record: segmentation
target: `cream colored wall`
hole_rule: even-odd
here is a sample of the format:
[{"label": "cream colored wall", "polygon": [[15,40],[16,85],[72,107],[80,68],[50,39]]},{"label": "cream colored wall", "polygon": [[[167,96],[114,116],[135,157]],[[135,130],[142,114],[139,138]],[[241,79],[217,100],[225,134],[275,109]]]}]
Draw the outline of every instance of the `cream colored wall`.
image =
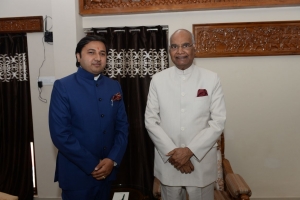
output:
[{"label": "cream colored wall", "polygon": [[[243,176],[253,191],[252,198],[284,198],[293,197],[300,198],[300,159],[293,157],[300,149],[298,142],[300,138],[298,125],[300,121],[300,55],[294,56],[243,57],[215,58],[195,59],[195,64],[219,73],[224,90],[227,109],[227,121],[225,130],[226,146],[225,155],[230,161],[235,172]],[[236,22],[274,21],[295,20],[300,20],[300,7],[283,7],[281,8],[241,9],[236,10],[179,12],[159,14],[146,14],[121,16],[83,17],[83,28],[115,26],[115,27],[149,25],[169,25],[170,34],[181,27],[192,31],[192,24],[209,23]]]},{"label": "cream colored wall", "polygon": [[52,0],[52,12],[54,28],[54,39],[55,43],[54,48],[54,59],[56,78],[61,78],[75,72],[77,68],[75,64],[76,60],[75,59],[75,50],[77,42],[84,36],[82,29],[82,17],[78,13],[78,1],[70,0],[66,0],[62,1]]},{"label": "cream colored wall", "polygon": [[[226,125],[226,156],[230,161],[235,172],[243,176],[253,191],[253,199],[268,197],[286,199],[290,197],[300,198],[300,192],[297,188],[300,184],[300,162],[296,153],[300,152],[298,128],[300,108],[300,80],[298,76],[300,72],[300,56],[271,56],[267,57],[247,57],[195,59],[196,64],[217,72],[221,78],[225,95],[228,113],[228,119]],[[54,40],[53,46],[46,44],[46,60],[41,70],[41,76],[53,76],[60,78],[76,71],[74,54],[76,43],[83,35],[82,28],[99,27],[112,27],[151,25],[168,25],[170,33],[179,28],[185,28],[192,31],[192,24],[205,23],[240,22],[267,21],[300,20],[300,7],[226,10],[218,11],[204,11],[127,15],[92,17],[82,17],[78,15],[78,1],[70,0],[59,1],[37,0],[11,0],[0,3],[0,17],[9,17],[43,15],[52,16]],[[36,77],[43,58],[42,33],[29,33],[28,38],[31,88],[37,170],[38,198],[43,199],[59,197],[60,191],[57,184],[53,182],[53,177],[55,165],[56,150],[51,141],[48,128],[48,107],[52,86],[43,87],[42,97],[49,101],[45,104],[38,100]],[[297,158],[292,157],[295,153]]]},{"label": "cream colored wall", "polygon": [[[77,15],[78,3],[73,0],[56,1],[40,0],[29,0],[25,1],[19,0],[11,0],[0,3],[0,17],[44,16],[44,19],[46,15],[52,17],[52,19],[48,18],[48,30],[52,25],[53,37],[54,41],[52,45],[45,43],[45,51],[46,59],[43,66],[40,70],[40,76],[54,76],[60,78],[76,71],[75,60],[75,48],[79,38],[83,37],[82,24],[81,16]],[[60,197],[61,190],[59,188],[57,183],[54,183],[54,175],[57,150],[53,145],[50,136],[48,125],[48,111],[52,86],[43,86],[41,96],[48,101],[45,104],[38,99],[39,95],[37,85],[37,79],[40,68],[44,58],[44,50],[42,41],[43,33],[27,33],[28,43],[28,51],[30,74],[31,93],[34,131],[37,182],[38,192],[37,198],[41,199],[54,198]]]},{"label": "cream colored wall", "polygon": [[[37,79],[40,67],[40,76],[55,76],[54,65],[53,46],[45,43],[45,52],[46,60],[42,68],[41,66],[44,56],[44,50],[42,41],[43,33],[38,33],[27,33],[28,49],[28,54],[30,74],[31,95],[34,133],[36,167],[38,192],[39,196],[50,198],[51,197],[56,197],[60,195],[60,191],[57,183],[54,183],[54,175],[56,151],[52,144],[48,128],[48,111],[50,95],[52,90],[52,86],[44,86],[41,96],[49,102],[43,103],[38,99],[39,93],[38,94]],[[51,1],[45,0],[28,0],[24,1],[20,0],[11,0],[7,1],[1,1],[0,6],[0,17],[12,17],[35,16],[52,16]],[[52,20],[48,18],[48,30],[52,24]]]}]

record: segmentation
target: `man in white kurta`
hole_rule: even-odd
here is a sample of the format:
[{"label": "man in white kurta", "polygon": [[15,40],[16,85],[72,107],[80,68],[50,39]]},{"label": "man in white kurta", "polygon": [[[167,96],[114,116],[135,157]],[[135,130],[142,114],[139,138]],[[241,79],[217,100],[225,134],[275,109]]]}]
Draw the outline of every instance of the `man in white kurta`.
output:
[{"label": "man in white kurta", "polygon": [[149,134],[155,146],[155,157],[154,176],[158,178],[162,184],[162,196],[163,200],[180,200],[185,198],[185,192],[188,191],[190,200],[213,200],[213,184],[217,178],[217,153],[216,142],[223,130],[226,117],[224,98],[219,78],[216,73],[210,71],[197,66],[193,65],[195,50],[193,36],[189,31],[181,29],[174,32],[170,39],[170,55],[175,66],[166,69],[161,72],[154,75],[150,85],[146,110],[145,115],[145,124]]}]

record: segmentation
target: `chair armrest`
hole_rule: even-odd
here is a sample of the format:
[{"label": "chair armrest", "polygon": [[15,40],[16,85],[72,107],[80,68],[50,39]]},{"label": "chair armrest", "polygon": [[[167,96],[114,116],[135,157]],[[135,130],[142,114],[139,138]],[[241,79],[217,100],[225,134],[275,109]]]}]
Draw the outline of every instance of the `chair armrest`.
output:
[{"label": "chair armrest", "polygon": [[222,161],[223,167],[223,171],[226,178],[227,173],[228,174],[233,173],[233,171],[231,167],[230,162],[226,159],[224,158]]},{"label": "chair armrest", "polygon": [[16,196],[1,192],[0,193],[0,200],[18,200],[18,197]]},{"label": "chair armrest", "polygon": [[225,180],[228,192],[232,195],[231,196],[235,198],[247,200],[251,195],[252,193],[250,188],[241,176],[237,174],[229,173],[228,175],[227,173]]},{"label": "chair armrest", "polygon": [[161,197],[161,192],[160,183],[161,185],[160,180],[155,177],[154,179],[153,186],[153,195],[156,199],[160,199]]}]

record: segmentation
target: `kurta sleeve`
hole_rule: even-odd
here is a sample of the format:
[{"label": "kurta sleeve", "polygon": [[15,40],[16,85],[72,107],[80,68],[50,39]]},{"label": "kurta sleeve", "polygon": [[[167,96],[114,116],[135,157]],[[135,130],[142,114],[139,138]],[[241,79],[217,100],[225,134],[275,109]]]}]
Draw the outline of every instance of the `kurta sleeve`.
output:
[{"label": "kurta sleeve", "polygon": [[71,110],[70,103],[68,98],[67,93],[64,87],[58,79],[54,84],[53,90],[51,95],[51,99],[49,111],[49,123],[50,133],[52,140],[54,144],[57,148],[66,158],[77,166],[83,171],[87,174],[91,174],[91,173],[100,161],[97,157],[90,153],[87,149],[82,146],[76,137],[72,133],[71,114]]},{"label": "kurta sleeve", "polygon": [[159,103],[158,96],[155,83],[155,79],[153,77],[150,84],[148,96],[146,109],[145,114],[145,125],[150,137],[164,162],[168,162],[169,156],[166,156],[169,152],[176,148],[176,146],[172,140],[166,133],[160,125],[161,120],[160,117],[160,108]]},{"label": "kurta sleeve", "polygon": [[194,154],[199,163],[202,159],[206,154],[214,145],[224,129],[226,117],[226,113],[224,97],[221,85],[219,78],[215,75],[214,88],[211,95],[210,112],[210,119],[208,122],[208,127],[200,131],[191,141],[187,146]]}]

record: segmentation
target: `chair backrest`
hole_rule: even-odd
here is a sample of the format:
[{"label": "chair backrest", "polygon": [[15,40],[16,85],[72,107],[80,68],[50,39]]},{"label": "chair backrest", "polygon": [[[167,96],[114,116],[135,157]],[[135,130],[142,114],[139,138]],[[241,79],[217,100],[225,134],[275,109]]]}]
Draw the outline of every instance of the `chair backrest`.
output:
[{"label": "chair backrest", "polygon": [[224,180],[223,165],[223,159],[225,158],[224,151],[225,150],[224,133],[222,133],[218,141],[217,140],[218,145],[217,150],[217,179],[215,183],[215,189],[218,190],[223,191],[224,189]]},{"label": "chair backrest", "polygon": [[220,152],[221,150],[222,159],[226,158],[225,157],[225,152],[224,154],[225,150],[225,142],[224,133],[222,133],[220,137],[221,137],[221,139],[220,146],[221,144]]}]

